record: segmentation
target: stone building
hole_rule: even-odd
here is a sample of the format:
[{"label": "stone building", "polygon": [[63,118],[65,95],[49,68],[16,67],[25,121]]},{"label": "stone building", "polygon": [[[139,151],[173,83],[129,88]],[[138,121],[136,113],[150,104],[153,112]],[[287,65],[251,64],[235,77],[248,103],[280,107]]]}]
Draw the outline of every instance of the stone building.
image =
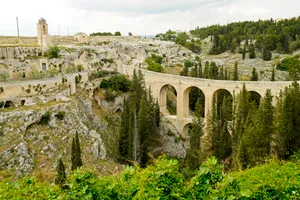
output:
[{"label": "stone building", "polygon": [[80,32],[74,35],[74,41],[80,43],[87,43],[88,41],[88,35],[84,33]]},{"label": "stone building", "polygon": [[44,18],[40,18],[37,25],[38,37],[38,45],[43,47],[47,47],[49,46],[51,42],[51,38],[48,32],[48,25],[45,19]]}]

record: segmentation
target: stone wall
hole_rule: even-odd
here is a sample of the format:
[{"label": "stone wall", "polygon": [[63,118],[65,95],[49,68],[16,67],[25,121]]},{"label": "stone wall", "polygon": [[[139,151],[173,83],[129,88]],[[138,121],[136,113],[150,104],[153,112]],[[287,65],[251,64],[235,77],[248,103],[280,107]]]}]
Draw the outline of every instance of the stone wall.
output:
[{"label": "stone wall", "polygon": [[7,46],[21,44],[19,45],[24,44],[30,44],[35,45],[33,44],[37,45],[37,37],[25,37],[9,36],[0,36],[0,45],[3,46]]}]

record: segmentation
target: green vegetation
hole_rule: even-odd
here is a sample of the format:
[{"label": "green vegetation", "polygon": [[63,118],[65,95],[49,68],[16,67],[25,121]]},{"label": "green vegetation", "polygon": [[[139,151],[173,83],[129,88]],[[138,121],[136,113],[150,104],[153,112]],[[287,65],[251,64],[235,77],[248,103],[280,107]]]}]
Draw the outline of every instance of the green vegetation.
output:
[{"label": "green vegetation", "polygon": [[162,72],[163,70],[163,68],[161,64],[162,64],[162,57],[154,54],[151,54],[151,57],[148,58],[144,61],[148,64],[148,68],[147,69],[151,71],[158,72]]},{"label": "green vegetation", "polygon": [[54,116],[57,117],[59,120],[63,120],[65,116],[65,111],[61,111],[59,112]]},{"label": "green vegetation", "polygon": [[[234,52],[237,46],[240,46],[242,41],[245,41],[245,47],[249,47],[250,42],[250,46],[249,50],[253,51],[251,45],[255,44],[256,50],[262,52],[264,48],[268,55],[264,58],[270,58],[269,51],[275,51],[275,50],[279,53],[289,53],[296,50],[300,48],[300,42],[298,34],[300,30],[300,17],[296,18],[288,19],[276,22],[272,19],[263,21],[263,20],[255,21],[257,22],[252,21],[236,22],[221,26],[219,25],[215,25],[203,28],[197,27],[195,30],[191,31],[191,34],[202,39],[212,36],[213,46],[210,52],[212,54],[219,54],[229,50],[232,52]],[[253,54],[250,56],[253,57]]]},{"label": "green vegetation", "polygon": [[44,55],[50,59],[55,58],[59,58],[60,56],[59,54],[61,49],[57,46],[51,46],[53,47],[49,47],[45,53]]},{"label": "green vegetation", "polygon": [[39,123],[42,125],[48,125],[49,121],[50,121],[51,113],[52,112],[48,111],[41,117],[41,119]]},{"label": "green vegetation", "polygon": [[65,167],[61,159],[61,157],[58,161],[58,164],[56,169],[57,175],[57,176],[55,180],[55,184],[60,186],[62,187],[65,183],[66,180]]},{"label": "green vegetation", "polygon": [[11,181],[4,181],[0,182],[0,198],[4,199],[63,199],[147,199],[182,199],[186,200],[199,199],[300,199],[300,165],[299,160],[284,162],[273,160],[266,164],[244,171],[231,173],[224,175],[222,172],[222,165],[219,165],[215,158],[209,158],[195,173],[192,178],[186,178],[181,172],[181,166],[177,160],[170,160],[165,157],[161,157],[150,166],[144,169],[137,167],[128,167],[119,175],[104,176],[98,177],[91,171],[82,171],[78,170],[68,175],[64,187],[61,188],[58,186],[40,182],[36,179],[26,177],[15,182]]},{"label": "green vegetation", "polygon": [[112,76],[107,80],[103,80],[100,85],[100,88],[107,89],[109,88],[114,91],[119,92],[125,92],[129,91],[131,82],[125,77],[127,76],[120,74],[116,74]]},{"label": "green vegetation", "polygon": [[199,54],[201,51],[201,41],[199,40],[190,39],[188,35],[184,32],[176,34],[178,33],[175,32],[170,30],[163,34],[164,33],[158,34],[157,33],[156,38],[160,38],[162,40],[170,41],[174,41],[175,43],[183,46],[187,48],[193,52]]},{"label": "green vegetation", "polygon": [[141,167],[146,167],[149,163],[151,159],[149,154],[152,149],[159,144],[159,133],[158,135],[160,120],[160,113],[158,103],[154,101],[150,90],[147,90],[145,84],[143,76],[139,70],[138,75],[135,70],[133,76],[131,83],[131,91],[128,98],[124,99],[123,110],[121,117],[120,137],[119,144],[119,150],[120,154],[124,160],[128,160],[139,163]]},{"label": "green vegetation", "polygon": [[71,162],[71,169],[72,171],[77,169],[81,167],[82,167],[83,163],[82,165],[81,152],[81,151],[79,139],[78,133],[76,131],[75,139],[74,137],[72,141]]},{"label": "green vegetation", "polygon": [[6,81],[8,79],[9,75],[8,73],[3,72],[1,73],[0,74],[0,80],[2,81]]},{"label": "green vegetation", "polygon": [[251,78],[250,77],[251,81],[258,81],[258,74],[255,67],[254,69],[253,67]]},{"label": "green vegetation", "polygon": [[99,71],[94,71],[89,75],[89,79],[90,81],[100,78],[105,77],[107,76],[116,74],[116,72],[112,71],[114,72],[103,70]]},{"label": "green vegetation", "polygon": [[300,59],[299,61],[300,55],[298,55],[291,57],[287,57],[283,59],[280,63],[278,63],[276,68],[279,70],[286,71],[288,71],[291,78],[293,78],[295,80],[300,80]]},{"label": "green vegetation", "polygon": [[118,31],[114,33],[114,36],[121,36],[121,33]]},{"label": "green vegetation", "polygon": [[91,33],[90,36],[113,36],[113,34],[109,32],[94,32],[96,33]]}]

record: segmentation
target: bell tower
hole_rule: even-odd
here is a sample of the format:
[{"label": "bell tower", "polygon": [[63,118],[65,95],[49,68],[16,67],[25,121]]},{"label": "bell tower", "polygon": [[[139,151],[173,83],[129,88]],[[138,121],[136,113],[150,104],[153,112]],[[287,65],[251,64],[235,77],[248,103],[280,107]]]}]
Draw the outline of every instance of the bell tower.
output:
[{"label": "bell tower", "polygon": [[38,37],[38,45],[42,46],[46,46],[44,45],[47,44],[47,41],[43,41],[47,38],[48,34],[48,24],[47,24],[45,19],[44,18],[40,18],[37,25]]}]

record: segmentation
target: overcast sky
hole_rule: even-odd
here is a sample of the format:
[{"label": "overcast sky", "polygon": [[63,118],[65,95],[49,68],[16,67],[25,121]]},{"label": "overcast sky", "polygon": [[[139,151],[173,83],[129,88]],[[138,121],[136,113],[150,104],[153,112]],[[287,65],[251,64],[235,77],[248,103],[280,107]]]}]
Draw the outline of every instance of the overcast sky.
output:
[{"label": "overcast sky", "polygon": [[300,0],[46,0],[4,0],[1,2],[0,21],[0,35],[16,35],[16,16],[19,16],[20,34],[24,36],[35,36],[37,32],[36,24],[39,18],[44,17],[49,25],[49,32],[53,35],[57,34],[60,26],[60,35],[68,35],[68,28],[71,35],[77,32],[111,32],[120,31],[124,36],[131,32],[135,35],[153,35],[157,33],[164,32],[169,29],[176,30],[187,31],[197,26],[201,27],[214,24],[225,24],[229,22],[238,21],[277,18],[287,18],[299,16]]}]

